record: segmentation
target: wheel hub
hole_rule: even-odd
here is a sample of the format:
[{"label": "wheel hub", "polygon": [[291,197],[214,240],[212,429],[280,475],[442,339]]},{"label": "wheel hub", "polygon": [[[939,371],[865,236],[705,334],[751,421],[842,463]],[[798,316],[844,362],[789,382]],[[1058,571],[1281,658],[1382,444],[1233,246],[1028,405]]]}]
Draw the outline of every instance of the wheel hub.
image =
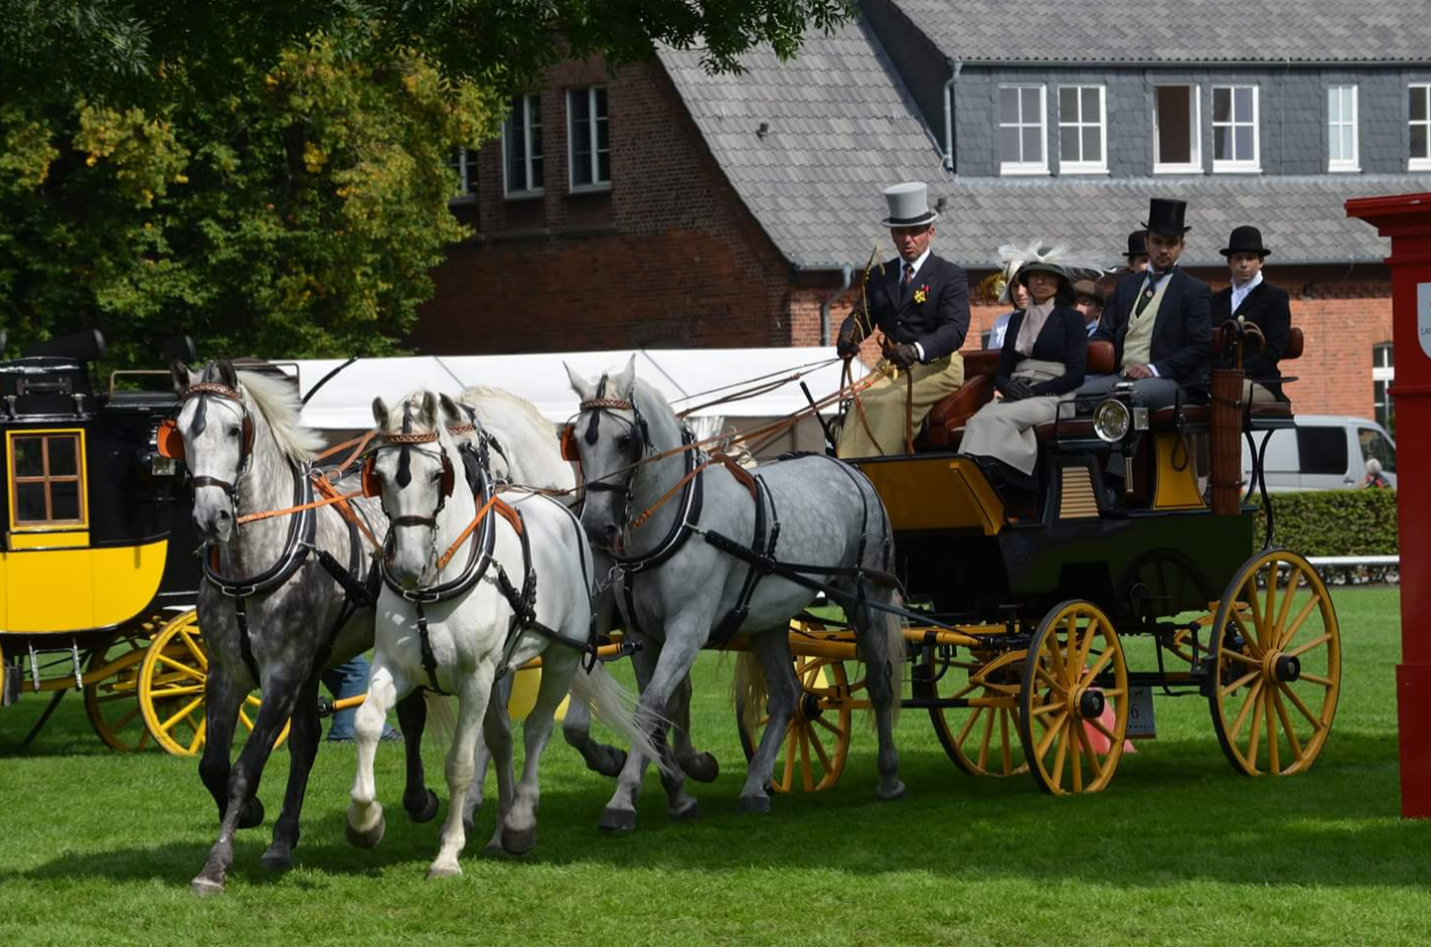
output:
[{"label": "wheel hub", "polygon": [[805,691],[797,704],[796,713],[797,718],[804,721],[813,721],[819,719],[822,713],[819,696]]},{"label": "wheel hub", "polygon": [[1105,698],[1100,690],[1089,688],[1081,691],[1077,696],[1072,710],[1076,717],[1083,719],[1095,719],[1102,715],[1105,708]]},{"label": "wheel hub", "polygon": [[1300,659],[1294,656],[1275,654],[1270,659],[1269,664],[1272,680],[1280,682],[1295,682],[1300,679]]}]

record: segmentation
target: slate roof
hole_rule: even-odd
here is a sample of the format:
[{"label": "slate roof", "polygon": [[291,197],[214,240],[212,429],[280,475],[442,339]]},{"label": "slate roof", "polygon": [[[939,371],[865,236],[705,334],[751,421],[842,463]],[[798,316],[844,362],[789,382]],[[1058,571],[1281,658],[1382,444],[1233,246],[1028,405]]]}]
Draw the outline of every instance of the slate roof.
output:
[{"label": "slate roof", "polygon": [[[881,45],[865,23],[846,24],[833,37],[810,36],[796,59],[782,65],[771,51],[744,56],[745,74],[709,76],[700,68],[699,53],[660,49],[659,56],[713,154],[739,196],[782,252],[793,264],[811,266],[864,262],[877,238],[888,248],[888,233],[877,226],[886,213],[882,189],[899,181],[922,180],[931,184],[931,195],[948,180],[938,151]],[[763,136],[758,131],[763,122],[769,127]]]},{"label": "slate roof", "polygon": [[[1191,226],[1182,262],[1192,266],[1224,263],[1219,253],[1233,227],[1246,223],[1259,226],[1275,263],[1380,262],[1389,252],[1389,242],[1363,221],[1346,218],[1344,204],[1347,198],[1396,193],[1431,192],[1431,174],[1420,175],[1208,176],[1173,180],[1144,178],[1073,180],[1066,178],[1018,179],[962,179],[944,186],[937,192],[946,198],[948,209],[937,226],[936,252],[966,267],[990,267],[999,244],[1048,238],[1092,254],[1106,249],[1114,263],[1126,249],[1126,235],[1145,220],[1150,196],[1178,198],[1189,202],[1186,223]],[[852,254],[861,246],[851,241]]]},{"label": "slate roof", "polygon": [[1271,62],[1431,63],[1431,19],[1424,0],[1114,0],[895,0],[895,4],[948,56],[968,63],[1061,61],[1114,63]]}]

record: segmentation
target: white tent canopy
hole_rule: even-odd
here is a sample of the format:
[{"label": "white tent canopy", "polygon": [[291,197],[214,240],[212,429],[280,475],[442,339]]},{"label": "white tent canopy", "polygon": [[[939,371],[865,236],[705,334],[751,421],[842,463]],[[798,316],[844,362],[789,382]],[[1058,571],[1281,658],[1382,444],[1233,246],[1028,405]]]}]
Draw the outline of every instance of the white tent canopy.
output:
[{"label": "white tent canopy", "polygon": [[[368,429],[372,425],[371,402],[378,395],[391,402],[421,388],[455,394],[472,385],[496,386],[531,401],[552,422],[559,423],[576,414],[578,399],[571,389],[563,363],[586,378],[621,369],[634,354],[637,375],[660,390],[678,410],[720,397],[724,392],[700,395],[722,387],[746,388],[761,376],[773,381],[799,371],[817,400],[835,392],[840,386],[840,367],[830,347],[693,350],[642,350],[478,356],[426,356],[359,360],[339,373],[315,395],[304,410],[304,422],[315,429],[348,431]],[[692,418],[735,420],[786,416],[809,406],[797,381],[758,397],[693,412]],[[344,360],[298,360],[302,390],[306,393]],[[853,363],[858,379],[867,372],[859,361]]]}]

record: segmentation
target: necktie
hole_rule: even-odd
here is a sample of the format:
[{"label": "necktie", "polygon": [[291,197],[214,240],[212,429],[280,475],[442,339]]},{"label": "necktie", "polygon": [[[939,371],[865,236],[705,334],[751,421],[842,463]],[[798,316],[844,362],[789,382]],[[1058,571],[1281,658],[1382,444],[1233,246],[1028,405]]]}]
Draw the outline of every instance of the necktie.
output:
[{"label": "necktie", "polygon": [[1140,295],[1135,307],[1135,316],[1141,316],[1156,294],[1156,287],[1164,275],[1155,275],[1149,272],[1145,288]]},{"label": "necktie", "polygon": [[914,266],[906,262],[904,265],[904,274],[901,283],[901,296],[907,296],[909,287],[912,282],[915,270]]}]

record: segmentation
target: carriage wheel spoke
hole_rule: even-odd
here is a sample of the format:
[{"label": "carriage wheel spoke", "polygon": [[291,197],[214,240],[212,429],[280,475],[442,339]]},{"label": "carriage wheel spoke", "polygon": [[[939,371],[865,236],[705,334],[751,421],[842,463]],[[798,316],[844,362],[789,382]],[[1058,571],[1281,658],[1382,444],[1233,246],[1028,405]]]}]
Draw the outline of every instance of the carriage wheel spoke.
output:
[{"label": "carriage wheel spoke", "polygon": [[1262,650],[1254,632],[1248,628],[1242,616],[1234,610],[1229,615],[1242,634],[1245,650],[1260,661]]},{"label": "carriage wheel spoke", "polygon": [[1290,717],[1282,700],[1278,690],[1267,690],[1271,696],[1279,718],[1288,738],[1294,760],[1294,762],[1302,760],[1303,754],[1300,742],[1293,728]]},{"label": "carriage wheel spoke", "polygon": [[1250,594],[1245,597],[1253,624],[1259,651],[1265,651],[1269,644],[1264,641],[1263,632],[1266,627],[1257,593],[1255,571],[1243,592]]},{"label": "carriage wheel spoke", "polygon": [[204,719],[195,730],[194,737],[187,749],[191,755],[196,754],[199,748],[204,744],[206,731],[207,720]]},{"label": "carriage wheel spoke", "polygon": [[1302,568],[1298,565],[1289,576],[1287,584],[1284,588],[1283,599],[1275,622],[1272,627],[1273,631],[1278,637],[1279,647],[1282,642],[1280,638],[1286,627],[1286,622],[1290,609],[1303,574]]},{"label": "carriage wheel spoke", "polygon": [[1249,691],[1243,702],[1242,706],[1229,732],[1230,737],[1235,741],[1249,712],[1253,710],[1256,699],[1262,687],[1262,683],[1258,681]]},{"label": "carriage wheel spoke", "polygon": [[1264,607],[1261,614],[1262,618],[1261,626],[1265,628],[1268,634],[1268,641],[1269,649],[1276,641],[1277,629],[1273,621],[1278,583],[1280,576],[1280,571],[1278,562],[1274,560],[1269,566],[1266,584],[1266,595]]},{"label": "carriage wheel spoke", "polygon": [[967,719],[956,738],[956,744],[962,747],[966,741],[974,726],[986,711],[993,711],[983,706],[979,706],[974,709],[974,713]]},{"label": "carriage wheel spoke", "polygon": [[1031,712],[1037,716],[1043,716],[1066,707],[1065,702],[1056,702],[1048,704],[1034,707],[1031,708]]},{"label": "carriage wheel spoke", "polygon": [[1079,651],[1078,646],[1078,635],[1077,614],[1069,614],[1065,626],[1066,632],[1064,644],[1065,653],[1064,658],[1065,671],[1073,667],[1074,660]]},{"label": "carriage wheel spoke", "polygon": [[1115,659],[1115,654],[1111,649],[1101,654],[1099,659],[1089,671],[1081,677],[1079,684],[1084,687],[1089,687],[1100,673]]},{"label": "carriage wheel spoke", "polygon": [[1315,648],[1331,640],[1331,634],[1325,634],[1313,640],[1285,653],[1285,655],[1292,657],[1298,657]]},{"label": "carriage wheel spoke", "polygon": [[1300,680],[1307,681],[1317,684],[1329,689],[1334,685],[1333,681],[1329,678],[1303,672],[1300,676]]},{"label": "carriage wheel spoke", "polygon": [[164,653],[160,653],[157,657],[158,661],[203,683],[206,677],[204,673],[194,668],[175,659]]},{"label": "carriage wheel spoke", "polygon": [[799,731],[800,760],[801,774],[805,791],[810,793],[815,789],[816,783],[811,769],[809,743],[807,738],[808,730],[802,727]]},{"label": "carriage wheel spoke", "polygon": [[1257,753],[1260,741],[1260,729],[1262,705],[1260,698],[1260,682],[1259,684],[1257,700],[1252,703],[1253,707],[1251,717],[1251,729],[1247,759],[1251,767],[1255,770],[1257,761]]},{"label": "carriage wheel spoke", "polygon": [[1222,656],[1254,667],[1260,671],[1261,665],[1260,660],[1246,654],[1225,649]]},{"label": "carriage wheel spoke", "polygon": [[202,694],[205,687],[201,684],[179,686],[167,686],[163,688],[151,689],[150,694],[155,699],[184,695]]},{"label": "carriage wheel spoke", "polygon": [[1220,697],[1226,698],[1262,674],[1260,667],[1247,673],[1242,677],[1225,686],[1220,688]]},{"label": "carriage wheel spoke", "polygon": [[207,672],[209,665],[207,654],[202,647],[198,645],[195,638],[188,629],[181,629],[179,633],[185,643],[188,647],[190,653],[195,658],[202,669]]},{"label": "carriage wheel spoke", "polygon": [[1084,721],[1098,731],[1112,743],[1118,743],[1118,739],[1114,735],[1099,719],[1095,718],[1084,719]]},{"label": "carriage wheel spoke", "polygon": [[[1112,756],[1111,747],[1108,755],[1100,763],[1099,756],[1095,751],[1085,729],[1080,726],[1077,731],[1077,736],[1084,755],[1087,759],[1093,783],[1097,782],[1102,776],[1107,762]],[[1086,723],[1094,720],[1085,720]]]},{"label": "carriage wheel spoke", "polygon": [[1009,714],[1007,709],[999,709],[1002,746],[1001,744],[1003,773],[1007,775],[1012,773],[1013,769],[1009,727]]},{"label": "carriage wheel spoke", "polygon": [[847,730],[836,726],[828,722],[823,717],[814,720],[815,724],[823,727],[837,737],[842,739],[848,736]]},{"label": "carriage wheel spoke", "polygon": [[167,733],[171,731],[174,725],[181,719],[187,718],[192,711],[203,703],[203,698],[196,698],[173,715],[160,724],[161,730]]},{"label": "carriage wheel spoke", "polygon": [[787,734],[782,785],[787,791],[793,789],[794,768],[796,752],[796,736],[794,728],[789,728]]},{"label": "carriage wheel spoke", "polygon": [[1041,760],[1046,756],[1051,745],[1068,717],[1068,713],[1064,711],[1047,726],[1048,729],[1043,737],[1038,743],[1035,750],[1035,756]]},{"label": "carriage wheel spoke", "polygon": [[118,732],[132,721],[137,716],[142,712],[136,703],[135,707],[123,715],[110,726],[112,732]]},{"label": "carriage wheel spoke", "polygon": [[995,714],[992,708],[987,715],[977,762],[980,771],[987,770],[988,753],[992,739]]},{"label": "carriage wheel spoke", "polygon": [[809,739],[823,768],[826,775],[832,774],[834,770],[827,751],[815,731],[812,728],[809,732]]},{"label": "carriage wheel spoke", "polygon": [[1099,620],[1091,617],[1084,632],[1084,639],[1080,646],[1077,659],[1072,668],[1080,670],[1084,668],[1087,662],[1096,633],[1099,627]]},{"label": "carriage wheel spoke", "polygon": [[254,722],[241,707],[238,714],[240,720],[248,731],[251,732],[254,730]]},{"label": "carriage wheel spoke", "polygon": [[1264,689],[1264,716],[1267,722],[1267,741],[1271,774],[1280,774],[1279,758],[1280,742],[1273,700],[1275,693],[1273,689]]},{"label": "carriage wheel spoke", "polygon": [[1081,793],[1083,789],[1082,765],[1080,750],[1081,743],[1078,739],[1082,732],[1080,722],[1070,722],[1071,754],[1071,762],[1072,788],[1074,793]]},{"label": "carriage wheel spoke", "polygon": [[1320,599],[1314,594],[1300,610],[1297,615],[1285,630],[1283,630],[1279,638],[1279,647],[1283,647],[1292,640],[1312,613],[1319,605]]},{"label": "carriage wheel spoke", "polygon": [[1058,731],[1052,733],[1058,736],[1062,736],[1055,754],[1055,763],[1052,775],[1053,779],[1052,784],[1056,790],[1061,789],[1062,785],[1064,765],[1067,747],[1066,733],[1068,722],[1065,715]]},{"label": "carriage wheel spoke", "polygon": [[1059,694],[1066,696],[1067,692],[1066,686],[1057,680],[1040,664],[1035,667],[1035,677],[1041,679],[1053,690]]},{"label": "carriage wheel spoke", "polygon": [[1305,705],[1301,698],[1287,684],[1278,682],[1278,687],[1308,721],[1316,731],[1321,731],[1324,726],[1320,719],[1313,715],[1309,708]]}]

